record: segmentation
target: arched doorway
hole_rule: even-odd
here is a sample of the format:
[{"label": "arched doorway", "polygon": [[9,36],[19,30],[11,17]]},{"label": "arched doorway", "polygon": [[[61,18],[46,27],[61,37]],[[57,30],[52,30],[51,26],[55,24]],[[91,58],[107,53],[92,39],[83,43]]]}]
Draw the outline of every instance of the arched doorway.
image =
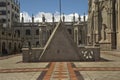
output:
[{"label": "arched doorway", "polygon": [[8,54],[8,51],[7,51],[5,42],[3,42],[2,45],[2,54],[4,55]]},{"label": "arched doorway", "polygon": [[9,50],[9,53],[11,53],[12,46],[11,41],[8,46]]}]

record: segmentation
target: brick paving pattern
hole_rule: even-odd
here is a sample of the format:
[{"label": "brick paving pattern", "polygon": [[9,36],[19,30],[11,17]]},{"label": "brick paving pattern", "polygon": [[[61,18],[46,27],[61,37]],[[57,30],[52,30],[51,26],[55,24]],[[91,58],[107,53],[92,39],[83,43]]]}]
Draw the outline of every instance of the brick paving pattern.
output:
[{"label": "brick paving pattern", "polygon": [[105,61],[101,62],[51,62],[53,63],[47,62],[29,63],[25,63],[21,62],[22,60],[22,56],[20,55],[15,55],[0,57],[0,80],[120,80],[120,75],[119,77],[120,71],[120,60],[119,56],[115,56],[115,55],[119,55],[119,52],[118,52],[115,54],[111,52],[108,54],[110,52],[105,53],[105,52],[101,54],[102,59],[103,58],[107,60]]}]

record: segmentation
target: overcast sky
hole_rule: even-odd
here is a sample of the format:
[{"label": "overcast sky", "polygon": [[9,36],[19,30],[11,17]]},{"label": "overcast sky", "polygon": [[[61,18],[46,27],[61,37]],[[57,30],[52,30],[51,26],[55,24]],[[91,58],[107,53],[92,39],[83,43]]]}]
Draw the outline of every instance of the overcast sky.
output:
[{"label": "overcast sky", "polygon": [[[44,14],[47,20],[47,21],[51,21],[52,14],[54,13],[55,14],[56,22],[59,18],[58,19],[59,15],[59,0],[20,0],[21,6],[21,14],[23,14],[26,22],[31,21],[31,15],[33,14],[35,18],[35,21],[41,21],[42,14]],[[73,14],[74,12],[77,20],[78,15],[80,14],[82,17],[85,12],[87,16],[88,8],[88,0],[61,0],[62,12],[63,14],[64,12],[66,21],[71,21],[72,19]]]}]

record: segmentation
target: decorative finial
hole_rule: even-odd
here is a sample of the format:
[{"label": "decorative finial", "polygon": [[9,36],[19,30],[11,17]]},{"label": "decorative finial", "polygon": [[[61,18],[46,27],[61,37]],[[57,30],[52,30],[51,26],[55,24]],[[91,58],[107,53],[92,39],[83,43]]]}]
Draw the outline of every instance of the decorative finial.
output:
[{"label": "decorative finial", "polygon": [[42,22],[45,22],[46,19],[45,18],[44,13],[42,16]]},{"label": "decorative finial", "polygon": [[65,21],[65,17],[63,12],[63,23]]},{"label": "decorative finial", "polygon": [[84,23],[86,18],[86,17],[84,12]]},{"label": "decorative finial", "polygon": [[75,13],[73,13],[73,22],[75,22]]},{"label": "decorative finial", "polygon": [[55,19],[54,16],[54,12],[52,15],[52,21],[53,23]]},{"label": "decorative finial", "polygon": [[32,13],[32,22],[34,22],[34,15]]},{"label": "decorative finial", "polygon": [[81,21],[81,17],[79,13],[78,19],[79,23]]},{"label": "decorative finial", "polygon": [[24,18],[22,13],[22,24],[24,22]]}]

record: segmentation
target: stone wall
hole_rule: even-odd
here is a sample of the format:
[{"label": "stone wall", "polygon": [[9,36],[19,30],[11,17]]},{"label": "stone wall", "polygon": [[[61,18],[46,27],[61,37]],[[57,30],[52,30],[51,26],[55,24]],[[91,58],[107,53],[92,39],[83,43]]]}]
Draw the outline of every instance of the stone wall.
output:
[{"label": "stone wall", "polygon": [[43,50],[43,49],[36,48],[29,50],[29,48],[23,48],[22,51],[23,51],[22,54],[23,62],[38,62],[39,60],[39,58]]}]

